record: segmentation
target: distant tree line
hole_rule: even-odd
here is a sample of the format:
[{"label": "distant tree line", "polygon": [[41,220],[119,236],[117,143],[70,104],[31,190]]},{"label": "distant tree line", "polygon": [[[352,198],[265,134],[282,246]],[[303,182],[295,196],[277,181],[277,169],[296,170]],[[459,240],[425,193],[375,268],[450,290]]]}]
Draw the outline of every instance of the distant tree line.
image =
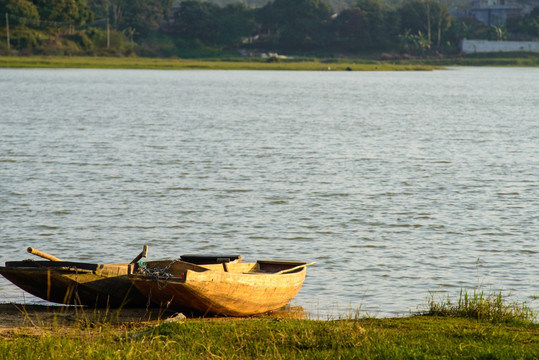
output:
[{"label": "distant tree line", "polygon": [[450,41],[457,37],[448,32],[453,21],[446,6],[435,0],[408,0],[401,8],[395,9],[383,4],[380,0],[358,0],[355,5],[336,14],[326,0],[275,0],[258,9],[250,9],[241,4],[233,4],[221,7],[212,3],[195,0],[188,0],[180,3],[179,7],[173,16],[173,26],[169,29],[169,33],[182,39],[196,39],[207,46],[237,46],[241,44],[245,47],[268,49],[276,51],[317,51],[351,53],[393,50],[397,48],[411,52],[423,52],[433,44],[438,50],[442,48],[442,41]]},{"label": "distant tree line", "polygon": [[[507,38],[511,33],[530,38],[539,38],[539,7],[526,17],[509,20],[505,26],[489,27],[472,19],[457,19],[451,16],[447,4],[441,0],[405,0],[393,6],[379,0],[349,0],[347,8],[336,14],[327,0],[274,0],[257,9],[240,2],[221,6],[211,2],[196,0],[181,1],[174,9],[172,0],[0,0],[0,20],[6,25],[0,31],[5,33],[11,24],[11,42],[14,49],[30,52],[50,52],[55,48],[58,52],[87,53],[133,53],[154,56],[180,56],[238,49],[299,53],[338,54],[356,54],[374,52],[399,52],[417,55],[454,52],[458,50],[458,42],[463,38],[473,38],[499,40]],[[1,41],[0,50],[6,49],[6,44]]]}]

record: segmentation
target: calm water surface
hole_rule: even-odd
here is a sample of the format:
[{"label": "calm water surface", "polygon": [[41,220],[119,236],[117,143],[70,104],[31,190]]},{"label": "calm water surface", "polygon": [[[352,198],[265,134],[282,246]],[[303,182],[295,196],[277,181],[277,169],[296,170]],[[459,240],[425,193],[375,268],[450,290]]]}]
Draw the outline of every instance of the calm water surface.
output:
[{"label": "calm water surface", "polygon": [[[502,290],[539,311],[539,69],[466,68],[432,72],[286,72],[95,70],[0,70],[0,263],[32,257],[24,251],[29,245],[65,259],[95,262],[128,261],[147,243],[150,247],[150,259],[173,258],[186,253],[239,253],[247,260],[279,258],[316,261],[293,304],[305,307],[314,316],[343,315],[357,309],[378,316],[406,315],[425,302],[429,292],[457,297],[460,289]],[[2,278],[0,282],[0,302],[40,302]]]}]

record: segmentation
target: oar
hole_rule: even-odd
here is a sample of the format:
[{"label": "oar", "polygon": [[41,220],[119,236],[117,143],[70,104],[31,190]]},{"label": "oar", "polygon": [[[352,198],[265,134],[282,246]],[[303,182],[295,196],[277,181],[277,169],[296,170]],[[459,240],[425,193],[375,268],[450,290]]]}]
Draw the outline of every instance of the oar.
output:
[{"label": "oar", "polygon": [[[57,262],[60,261],[64,261],[60,259],[59,259],[54,256],[41,251],[28,246],[27,251],[27,252],[43,258],[48,260]],[[148,245],[144,245],[143,250],[131,263],[135,263],[139,261],[142,257],[146,257],[148,252]]]},{"label": "oar", "polygon": [[31,247],[27,247],[27,252],[43,258],[52,261],[63,261],[51,255],[38,250]]},{"label": "oar", "polygon": [[277,274],[283,274],[295,271],[296,270],[304,268],[308,266],[310,266],[316,264],[316,262],[312,262],[310,263],[301,265],[288,269],[283,270],[276,273]]},{"label": "oar", "polygon": [[143,248],[142,252],[134,259],[131,262],[131,264],[135,264],[142,258],[147,256],[148,250],[148,245],[144,245]]}]

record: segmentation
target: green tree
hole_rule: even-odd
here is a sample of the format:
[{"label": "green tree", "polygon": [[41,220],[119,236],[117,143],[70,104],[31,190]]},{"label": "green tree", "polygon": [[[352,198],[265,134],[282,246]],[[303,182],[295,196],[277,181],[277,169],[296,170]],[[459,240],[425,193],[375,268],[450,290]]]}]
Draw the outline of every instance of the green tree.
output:
[{"label": "green tree", "polygon": [[433,33],[435,34],[437,47],[440,47],[443,34],[449,27],[451,23],[451,18],[448,7],[444,4],[435,0],[412,0],[407,2],[400,8],[401,20],[401,29],[404,31],[408,29],[413,33],[417,33],[420,31],[426,34],[429,43],[433,43]]},{"label": "green tree", "polygon": [[398,32],[398,17],[394,11],[385,6],[378,0],[362,0],[358,2],[356,7],[345,10],[341,12],[334,22],[334,26],[340,43],[344,46],[352,50],[362,50],[383,49],[389,46]]},{"label": "green tree", "polygon": [[176,32],[182,39],[197,39],[206,44],[213,44],[216,42],[218,35],[216,32],[216,23],[219,10],[219,6],[208,2],[202,2],[198,0],[188,0],[180,3],[179,10],[175,13],[174,20]]},{"label": "green tree", "polygon": [[326,39],[328,32],[329,24],[332,14],[331,6],[324,0],[277,0],[268,4],[259,10],[257,18],[262,27],[270,30],[278,40],[280,46],[289,49],[300,49],[309,48],[322,45]]},{"label": "green tree", "polygon": [[399,35],[400,47],[401,51],[406,53],[410,53],[422,55],[424,54],[426,50],[430,49],[430,43],[424,34],[420,31],[416,34],[412,34],[408,28],[403,34]]},{"label": "green tree", "polygon": [[539,37],[539,6],[533,9],[530,13],[522,18],[518,18],[508,19],[507,24],[507,30],[512,33],[516,33],[522,35],[526,37]]},{"label": "green tree", "polygon": [[40,18],[44,20],[68,23],[75,25],[81,25],[93,19],[93,14],[90,10],[85,0],[32,0],[39,12]]},{"label": "green tree", "polygon": [[505,24],[500,24],[498,25],[492,25],[490,28],[493,35],[492,37],[497,41],[501,41],[506,40],[508,35],[506,29]]},{"label": "green tree", "polygon": [[37,20],[39,19],[39,15],[37,7],[30,1],[26,0],[0,0],[0,13],[2,17],[6,13],[13,16],[26,19]]},{"label": "green tree", "polygon": [[347,9],[341,12],[335,20],[333,24],[335,29],[339,45],[343,46],[348,50],[352,51],[365,48],[371,43],[370,38],[370,33],[367,29],[366,12],[357,6],[353,8]]},{"label": "green tree", "polygon": [[239,3],[226,5],[225,7],[221,7],[215,4],[207,2],[202,2],[198,0],[189,0],[181,3],[178,12],[176,12],[174,21],[175,23],[176,34],[185,40],[198,40],[207,45],[216,46],[234,46],[240,44],[242,37],[249,37],[256,28],[256,24],[254,20],[254,11],[244,5]]},{"label": "green tree", "polygon": [[144,37],[150,33],[159,30],[160,22],[168,17],[170,8],[172,4],[172,0],[114,0],[113,8],[115,5],[115,14],[117,26],[120,30],[122,30],[130,27],[136,30],[135,34],[140,37]]},{"label": "green tree", "polygon": [[[122,22],[124,7],[128,6],[128,0],[107,0],[107,6],[106,17],[108,18],[114,29],[120,29],[120,23]],[[130,27],[128,24],[127,26],[124,27]]]},{"label": "green tree", "polygon": [[256,25],[254,17],[254,11],[248,8],[244,5],[240,3],[228,5],[218,10],[217,15],[216,24],[218,37],[217,41],[221,44],[227,46],[238,45],[243,37],[249,37],[256,29]]},{"label": "green tree", "polygon": [[109,15],[109,0],[86,0],[88,5],[89,9],[93,12],[96,19],[103,19],[108,17]]}]

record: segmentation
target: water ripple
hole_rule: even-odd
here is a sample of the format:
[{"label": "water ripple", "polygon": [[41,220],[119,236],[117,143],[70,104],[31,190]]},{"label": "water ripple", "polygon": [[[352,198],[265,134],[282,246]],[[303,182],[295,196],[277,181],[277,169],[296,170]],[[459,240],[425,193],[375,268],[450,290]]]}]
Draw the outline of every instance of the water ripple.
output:
[{"label": "water ripple", "polygon": [[[26,246],[32,246],[65,259],[112,262],[130,260],[148,242],[151,258],[169,258],[192,252],[239,253],[247,260],[274,258],[316,261],[296,301],[316,314],[349,312],[360,307],[371,314],[392,315],[405,313],[423,303],[430,290],[457,296],[460,288],[485,287],[510,291],[539,309],[537,243],[539,228],[537,180],[539,176],[539,148],[536,95],[539,91],[538,69],[489,69],[483,68],[421,73],[361,73],[253,72],[80,70],[24,70],[0,69],[0,133],[0,227],[1,261],[27,258]],[[0,278],[0,301],[29,301],[27,294]]]}]

